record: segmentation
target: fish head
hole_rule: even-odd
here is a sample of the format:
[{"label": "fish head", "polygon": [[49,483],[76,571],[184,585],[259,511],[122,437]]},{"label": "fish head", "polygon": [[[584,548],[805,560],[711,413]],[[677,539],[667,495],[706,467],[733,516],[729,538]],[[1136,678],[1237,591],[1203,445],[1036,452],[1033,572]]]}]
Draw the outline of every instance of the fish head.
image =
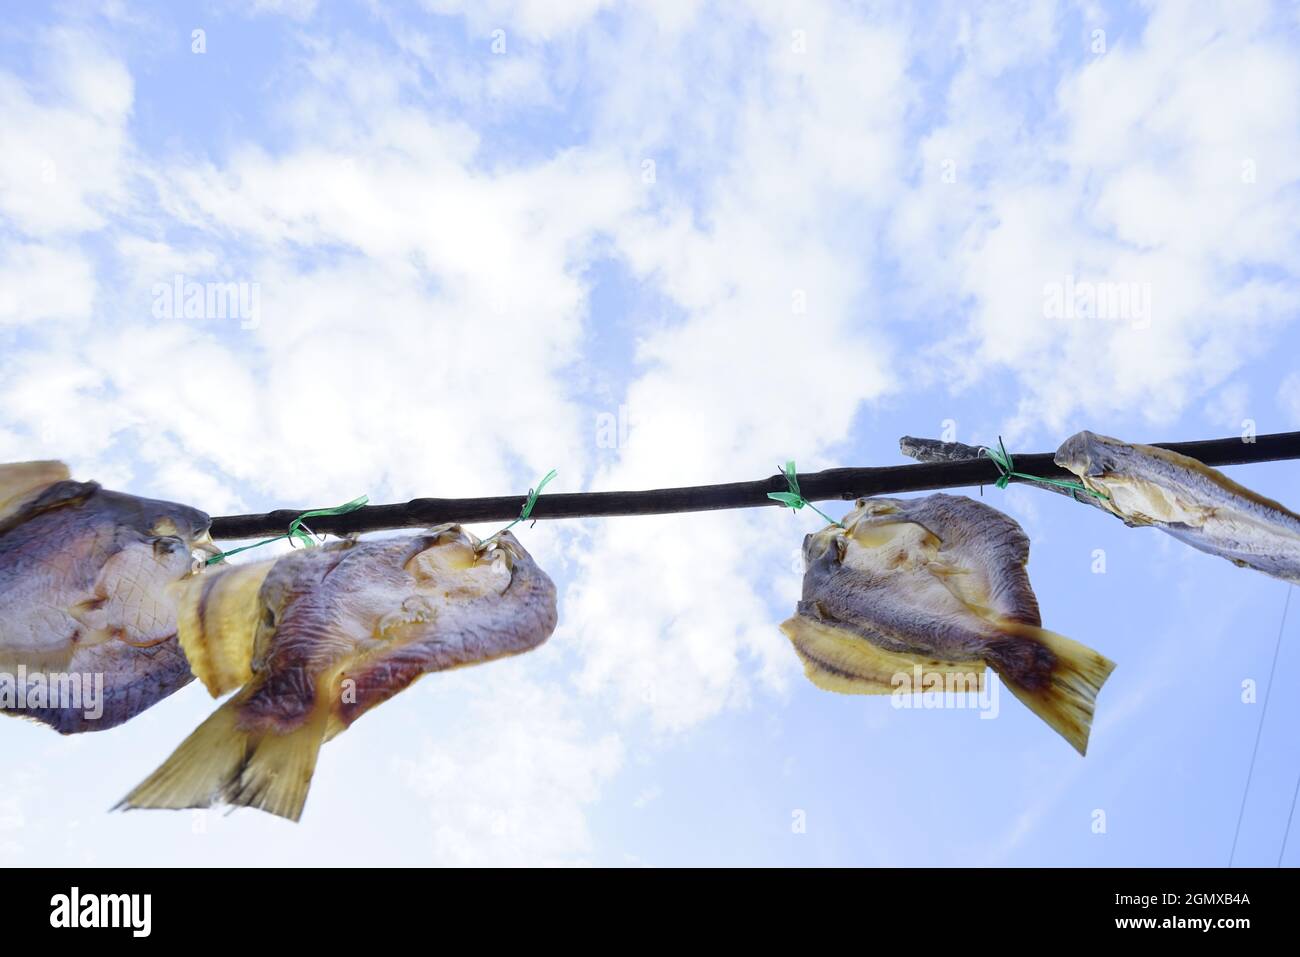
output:
[{"label": "fish head", "polygon": [[[554,588],[509,531],[482,541],[458,525],[441,525],[419,535],[336,546],[337,559],[320,549],[279,560],[260,592],[265,615],[255,639],[252,667],[256,673],[271,656],[284,661],[287,646],[296,646],[314,660],[338,662],[368,660],[376,668],[374,655],[397,654],[404,646],[411,655],[404,668],[427,654],[430,661],[446,658],[464,664],[499,656],[522,633],[539,642],[553,629]],[[360,682],[373,690],[389,680],[377,674]],[[550,616],[551,626],[535,633],[535,625]],[[424,653],[411,650],[417,645],[428,645]]]},{"label": "fish head", "polygon": [[420,584],[441,591],[444,597],[463,599],[501,593],[509,586],[513,567],[525,554],[517,539],[508,530],[482,541],[455,523],[435,527],[416,539],[412,547],[416,550],[403,563],[404,570]]},{"label": "fish head", "polygon": [[61,668],[71,665],[104,672],[114,691],[150,674],[172,673],[165,649],[135,656],[120,649],[119,642],[134,649],[151,649],[175,638],[176,608],[169,586],[190,576],[194,566],[192,550],[208,541],[208,516],[187,506],[102,490],[97,484],[63,480],[48,486],[25,506],[24,520],[7,531],[5,539],[19,544],[0,561],[0,589],[6,589],[3,652],[33,668]]},{"label": "fish head", "polygon": [[857,499],[854,509],[845,516],[840,526],[828,525],[820,531],[805,536],[802,552],[806,568],[812,568],[816,565],[841,562],[848,548],[848,542],[869,526],[893,520],[887,517],[900,513],[907,504],[904,500],[880,497]]},{"label": "fish head", "polygon": [[903,511],[907,504],[907,500],[885,497],[864,497],[856,500],[854,510],[844,519],[844,525],[849,526],[861,519],[867,519],[887,515],[893,515]]},{"label": "fish head", "polygon": [[193,507],[115,492],[100,490],[70,515],[70,525],[85,540],[113,543],[104,552],[86,551],[95,565],[93,592],[84,609],[75,613],[79,621],[93,631],[119,638],[133,645],[147,646],[167,639],[176,632],[176,604],[168,586],[187,578],[200,568],[194,553],[214,548],[209,535],[209,516]]},{"label": "fish head", "polygon": [[175,632],[175,605],[167,586],[190,576],[199,567],[193,553],[216,551],[209,534],[210,518],[199,510],[182,504],[142,498],[122,493],[100,491],[78,509],[77,520],[104,538],[110,533],[115,544],[98,571],[95,588],[100,605],[95,614],[83,616],[87,623],[124,637],[128,642],[145,644],[165,638]]},{"label": "fish head", "polygon": [[211,519],[207,514],[192,507],[162,501],[149,501],[145,517],[146,525],[145,534],[156,541],[178,542],[181,550],[186,554],[198,551],[210,556],[220,554],[210,535]]},{"label": "fish head", "polygon": [[1134,453],[1132,446],[1113,438],[1088,431],[1081,431],[1068,439],[1059,447],[1054,457],[1055,464],[1083,478],[1100,478],[1111,475],[1123,474]]},{"label": "fish head", "polygon": [[210,535],[211,518],[197,508],[177,503],[144,498],[128,494],[102,490],[88,505],[96,519],[133,532],[142,540],[156,545],[159,554],[186,554],[196,549],[213,555],[218,553]]},{"label": "fish head", "polygon": [[829,525],[820,531],[806,535],[803,542],[802,552],[806,569],[828,562],[835,563],[841,560],[845,552],[846,544],[843,530],[833,525]]},{"label": "fish head", "polygon": [[0,484],[12,491],[4,534],[9,550],[0,549],[0,593],[4,593],[4,626],[0,635],[0,662],[25,665],[31,671],[74,671],[102,678],[103,712],[91,722],[56,708],[37,718],[65,732],[95,730],[118,725],[190,681],[191,674],[176,642],[176,604],[169,587],[191,576],[194,550],[211,546],[208,515],[192,507],[103,490],[97,483],[70,481],[64,468],[35,463],[20,469],[0,466]]},{"label": "fish head", "polygon": [[851,538],[858,532],[871,526],[894,521],[891,517],[903,512],[908,504],[906,500],[884,497],[865,497],[856,500],[854,507],[842,520],[843,529]]},{"label": "fish head", "polygon": [[[272,654],[284,657],[278,649],[296,645],[328,658],[378,646],[427,628],[453,606],[503,594],[510,585],[514,567],[527,554],[509,532],[483,542],[457,524],[433,527],[423,534],[399,538],[336,543],[283,555],[259,582],[250,571],[247,589],[257,589],[258,620],[242,619],[236,629],[239,647],[251,650],[252,671],[261,671]],[[188,641],[188,630],[182,627],[182,642]]]}]

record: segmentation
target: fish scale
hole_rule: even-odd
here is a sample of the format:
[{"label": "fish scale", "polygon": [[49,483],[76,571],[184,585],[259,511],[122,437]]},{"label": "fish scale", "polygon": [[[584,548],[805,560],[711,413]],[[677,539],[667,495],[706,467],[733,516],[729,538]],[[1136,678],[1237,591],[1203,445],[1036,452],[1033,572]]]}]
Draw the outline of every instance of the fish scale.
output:
[{"label": "fish scale", "polygon": [[1300,583],[1300,516],[1279,503],[1258,494],[1191,457],[1154,446],[1128,443],[1084,430],[1063,442],[1055,456],[1056,464],[1073,472],[1086,487],[1102,495],[1101,505],[1132,526],[1154,526],[1194,548],[1292,583]]},{"label": "fish scale", "polygon": [[61,462],[0,464],[0,635],[0,671],[36,673],[75,674],[87,678],[103,677],[102,715],[91,716],[77,703],[53,702],[47,707],[5,710],[11,714],[35,719],[63,733],[108,729],[124,722],[193,679],[176,638],[175,610],[166,588],[189,575],[192,548],[211,548],[208,516],[195,508],[103,490],[95,483],[72,482]]},{"label": "fish scale", "polygon": [[805,539],[803,591],[794,616],[780,626],[805,664],[806,677],[821,688],[842,693],[891,694],[914,689],[915,669],[942,688],[954,677],[982,676],[985,666],[993,668],[1016,696],[1081,753],[1086,753],[1096,695],[1115,665],[1108,659],[1078,643],[1041,627],[1040,610],[1026,571],[1030,543],[1014,519],[968,497],[936,494],[917,499],[861,498],[841,525],[832,525]]},{"label": "fish scale", "polygon": [[556,627],[555,586],[508,531],[487,545],[456,526],[441,526],[418,536],[332,544],[261,563],[212,571],[180,585],[180,640],[200,679],[214,697],[234,692],[158,769],[119,804],[125,808],[207,807],[214,803],[253,807],[295,820],[301,815],[321,744],[425,674],[521,654],[544,642]]}]

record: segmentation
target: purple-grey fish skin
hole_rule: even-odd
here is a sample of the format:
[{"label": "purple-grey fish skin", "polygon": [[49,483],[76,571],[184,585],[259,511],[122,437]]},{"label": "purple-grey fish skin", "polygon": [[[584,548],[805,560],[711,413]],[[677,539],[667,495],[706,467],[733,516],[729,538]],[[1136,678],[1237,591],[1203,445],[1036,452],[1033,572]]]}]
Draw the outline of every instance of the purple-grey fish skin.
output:
[{"label": "purple-grey fish skin", "polygon": [[[0,670],[10,681],[3,709],[7,714],[30,718],[66,734],[109,729],[123,723],[193,680],[176,635],[175,605],[166,587],[191,573],[193,549],[208,547],[209,516],[192,507],[104,490],[97,483],[60,480],[35,489],[9,506],[0,518]],[[47,690],[43,702],[33,690],[43,683]],[[74,697],[70,692],[74,679],[80,690]],[[60,700],[48,700],[57,686]],[[15,695],[21,683],[23,703]]]},{"label": "purple-grey fish skin", "polygon": [[1084,430],[1065,441],[1055,455],[1056,464],[1075,473],[1084,485],[1106,496],[1100,503],[1131,526],[1151,525],[1199,550],[1292,583],[1300,583],[1300,516],[1277,502],[1256,493],[1193,458],[1153,446],[1128,443]]},{"label": "purple-grey fish skin", "polygon": [[[805,538],[804,551],[806,569],[798,614],[825,620],[857,633],[878,646],[895,653],[921,653],[952,662],[986,660],[1006,646],[1002,632],[991,623],[974,614],[944,614],[915,595],[843,564],[837,544],[843,536],[832,528]],[[1005,619],[1041,627],[1039,607],[1026,571],[1030,543],[1018,523],[1003,513],[966,497],[938,493],[915,499],[873,498],[859,500],[855,511],[844,521],[852,529],[912,523],[934,534],[947,560],[967,568],[967,576],[978,576],[978,589],[990,609]]]},{"label": "purple-grey fish skin", "polygon": [[1086,753],[1096,696],[1115,664],[1086,646],[1042,627],[1039,607],[1028,578],[1029,540],[1013,518],[967,497],[936,494],[917,499],[863,498],[841,524],[829,526],[805,539],[803,592],[794,617],[781,624],[804,663],[807,677],[825,690],[854,694],[879,694],[898,687],[899,676],[919,669],[932,675],[959,674],[962,663],[986,665],[998,673],[1011,692],[1082,754]]},{"label": "purple-grey fish skin", "polygon": [[168,760],[120,802],[121,808],[193,808],[219,803],[252,807],[296,821],[302,815],[321,745],[425,674],[488,662],[529,651],[547,640],[557,624],[555,585],[508,531],[482,543],[453,524],[417,536],[337,543],[288,555],[276,561],[210,573],[181,587],[180,635],[199,676],[215,696],[239,689],[176,749]]},{"label": "purple-grey fish skin", "polygon": [[[265,721],[283,731],[296,727],[313,707],[322,675],[346,662],[344,677],[354,681],[354,696],[334,699],[335,716],[344,727],[424,674],[521,653],[545,641],[557,624],[555,585],[509,532],[496,541],[510,559],[502,571],[501,589],[427,605],[413,588],[408,563],[441,541],[463,535],[458,528],[413,537],[344,543],[292,554],[278,561],[260,589],[268,623],[257,637],[252,667],[258,685],[241,707],[246,727]],[[400,630],[401,641],[384,636]]]}]

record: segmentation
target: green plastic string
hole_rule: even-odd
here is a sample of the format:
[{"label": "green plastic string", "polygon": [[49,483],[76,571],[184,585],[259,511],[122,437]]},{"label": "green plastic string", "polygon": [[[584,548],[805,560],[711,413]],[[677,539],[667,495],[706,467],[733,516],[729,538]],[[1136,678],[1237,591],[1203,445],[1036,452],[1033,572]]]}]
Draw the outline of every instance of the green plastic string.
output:
[{"label": "green plastic string", "polygon": [[538,498],[545,486],[555,478],[558,474],[557,470],[551,469],[539,482],[535,489],[530,488],[524,505],[518,517],[508,525],[498,531],[482,541],[480,547],[485,546],[499,536],[530,517]]},{"label": "green plastic string", "polygon": [[285,539],[302,543],[306,547],[312,547],[317,543],[308,529],[304,527],[304,521],[309,518],[342,515],[356,510],[368,504],[368,496],[362,496],[340,506],[306,511],[292,521],[286,533],[251,544],[220,553],[207,559],[205,565],[219,564],[227,557]]},{"label": "green plastic string", "polygon": [[1089,488],[1078,482],[1041,477],[1015,471],[1012,457],[1005,448],[1001,436],[998,437],[999,446],[997,450],[987,447],[981,447],[980,451],[986,454],[992,460],[999,470],[1000,474],[994,485],[1000,489],[1005,489],[1012,477],[1016,477],[1072,490],[1081,491],[1102,499],[1109,499],[1108,495]]},{"label": "green plastic string", "polygon": [[798,483],[794,459],[786,463],[783,474],[786,479],[789,492],[770,492],[766,494],[768,498],[779,502],[782,506],[797,510],[806,506],[810,508],[830,524],[843,528],[842,523],[831,518],[802,496]]}]

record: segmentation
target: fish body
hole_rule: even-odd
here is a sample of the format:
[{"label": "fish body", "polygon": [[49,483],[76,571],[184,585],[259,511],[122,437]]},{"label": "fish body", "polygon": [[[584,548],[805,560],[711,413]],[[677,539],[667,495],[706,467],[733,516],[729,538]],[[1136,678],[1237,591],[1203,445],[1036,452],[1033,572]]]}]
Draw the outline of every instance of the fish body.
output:
[{"label": "fish body", "polygon": [[1087,488],[1106,496],[1100,504],[1132,526],[1154,526],[1195,548],[1292,583],[1300,583],[1300,516],[1278,503],[1236,483],[1221,472],[1187,456],[1159,447],[1128,443],[1084,430],[1064,442],[1055,455],[1056,464],[1073,472]]},{"label": "fish body", "polygon": [[443,526],[418,536],[334,544],[288,555],[278,561],[228,568],[179,587],[181,641],[197,673],[214,696],[239,689],[148,779],[123,800],[121,807],[206,807],[216,802],[256,807],[296,821],[302,812],[320,745],[425,674],[485,662],[530,650],[547,639],[557,622],[555,586],[510,533],[503,533],[488,547],[456,526]]},{"label": "fish body", "polygon": [[63,733],[108,729],[120,724],[185,685],[193,677],[176,638],[176,605],[167,588],[191,573],[194,549],[210,548],[209,517],[195,508],[104,490],[97,483],[71,481],[61,463],[24,463],[0,466],[0,671],[15,681],[22,675],[98,677],[102,684],[101,714],[89,714],[85,701],[5,711],[39,720]]},{"label": "fish body", "polygon": [[805,538],[803,595],[794,616],[781,626],[803,660],[808,678],[825,689],[848,693],[891,694],[918,664],[925,675],[959,675],[991,666],[1018,697],[1083,754],[1086,750],[1096,694],[1114,666],[1109,660],[1076,642],[1042,628],[1039,607],[1026,572],[1030,542],[1014,519],[967,497],[937,494],[917,499],[868,498],[859,500],[841,527],[831,526]]}]

